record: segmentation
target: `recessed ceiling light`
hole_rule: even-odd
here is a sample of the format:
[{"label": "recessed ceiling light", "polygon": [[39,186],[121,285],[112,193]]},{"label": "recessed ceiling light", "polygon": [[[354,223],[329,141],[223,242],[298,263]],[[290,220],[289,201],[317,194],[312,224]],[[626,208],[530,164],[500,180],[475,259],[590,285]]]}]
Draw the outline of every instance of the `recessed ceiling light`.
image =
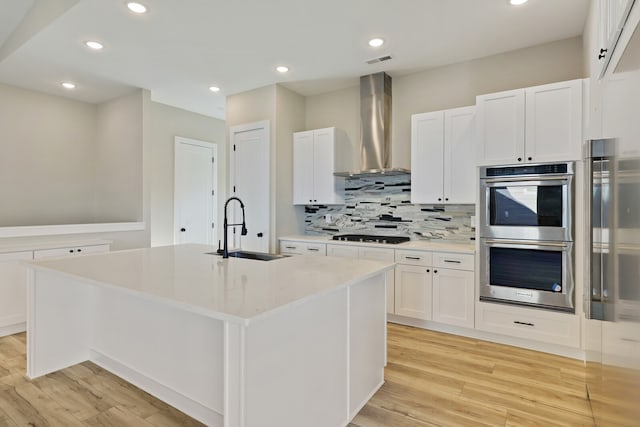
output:
[{"label": "recessed ceiling light", "polygon": [[209,90],[212,92],[216,93],[220,91],[220,88],[216,86],[211,86],[210,85]]},{"label": "recessed ceiling light", "polygon": [[374,38],[369,41],[369,45],[372,47],[379,47],[383,45],[384,44],[384,40],[381,38]]},{"label": "recessed ceiling light", "polygon": [[93,50],[99,50],[103,49],[104,45],[96,41],[86,41],[84,44],[88,47]]},{"label": "recessed ceiling light", "polygon": [[136,2],[127,2],[127,6],[129,10],[133,12],[138,14],[142,14],[147,12],[147,7],[144,5],[140,3]]},{"label": "recessed ceiling light", "polygon": [[281,73],[285,73],[289,71],[289,68],[286,66],[281,65],[276,67],[276,70]]},{"label": "recessed ceiling light", "polygon": [[515,6],[516,5],[521,5],[527,2],[529,0],[508,0],[510,4]]},{"label": "recessed ceiling light", "polygon": [[74,83],[70,82],[63,82],[62,81],[61,86],[67,89],[75,89],[76,87],[76,85]]}]

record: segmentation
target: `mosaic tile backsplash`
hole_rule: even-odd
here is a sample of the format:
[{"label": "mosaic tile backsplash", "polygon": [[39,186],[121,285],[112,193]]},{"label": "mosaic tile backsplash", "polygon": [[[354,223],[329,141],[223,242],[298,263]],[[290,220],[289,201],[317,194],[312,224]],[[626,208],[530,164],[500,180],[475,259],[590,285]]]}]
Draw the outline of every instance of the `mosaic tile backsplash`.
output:
[{"label": "mosaic tile backsplash", "polygon": [[335,206],[305,206],[305,233],[311,235],[329,235],[347,233],[384,235],[391,236],[408,236],[413,240],[436,240],[458,242],[469,242],[475,235],[475,229],[471,227],[471,216],[475,215],[475,205],[415,205],[410,203],[410,174],[396,176],[352,179],[346,180],[345,205]]}]

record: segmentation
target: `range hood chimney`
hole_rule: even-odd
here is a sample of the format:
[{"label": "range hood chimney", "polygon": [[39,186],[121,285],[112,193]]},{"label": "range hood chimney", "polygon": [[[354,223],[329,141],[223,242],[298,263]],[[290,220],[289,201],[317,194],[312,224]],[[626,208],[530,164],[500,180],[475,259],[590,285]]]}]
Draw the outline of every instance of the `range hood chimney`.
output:
[{"label": "range hood chimney", "polygon": [[361,160],[360,169],[355,171],[334,173],[336,176],[347,177],[387,176],[411,173],[407,170],[400,168],[391,168],[391,125],[392,91],[391,77],[383,72],[377,73],[360,77],[360,102],[361,124]]}]

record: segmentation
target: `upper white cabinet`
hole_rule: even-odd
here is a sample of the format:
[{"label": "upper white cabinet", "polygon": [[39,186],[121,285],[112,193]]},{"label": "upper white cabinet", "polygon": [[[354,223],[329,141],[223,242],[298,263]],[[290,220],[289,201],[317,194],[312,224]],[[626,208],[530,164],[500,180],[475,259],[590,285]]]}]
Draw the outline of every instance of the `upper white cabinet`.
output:
[{"label": "upper white cabinet", "polygon": [[491,94],[477,96],[477,131],[479,147],[478,165],[492,165],[577,160],[581,159],[582,133],[582,79],[563,82]]},{"label": "upper white cabinet", "polygon": [[444,203],[471,204],[475,203],[475,149],[473,144],[475,107],[465,107],[455,109],[412,115],[411,166],[411,203],[440,204]]},{"label": "upper white cabinet", "polygon": [[316,130],[293,133],[293,203],[298,205],[319,204],[344,204],[344,179],[335,177],[334,173],[343,171],[347,169],[339,146],[345,143],[344,133],[334,127]]},{"label": "upper white cabinet", "polygon": [[598,0],[598,23],[599,27],[597,52],[592,52],[591,55],[596,55],[600,65],[600,78],[604,75],[608,68],[614,55],[614,51],[620,49],[618,43],[632,7],[634,0]]}]

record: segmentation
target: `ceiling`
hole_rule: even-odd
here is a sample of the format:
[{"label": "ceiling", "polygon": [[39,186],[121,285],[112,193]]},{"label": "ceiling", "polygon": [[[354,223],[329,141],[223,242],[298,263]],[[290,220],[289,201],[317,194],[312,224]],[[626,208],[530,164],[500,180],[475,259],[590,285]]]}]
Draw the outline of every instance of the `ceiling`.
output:
[{"label": "ceiling", "polygon": [[[146,15],[132,15],[121,0],[2,0],[0,7],[0,82],[93,103],[103,102],[138,88],[149,89],[153,100],[224,120],[225,96],[276,83],[280,83],[305,96],[356,85],[360,75],[384,71],[395,77],[426,69],[571,37],[582,34],[590,0],[531,0],[523,6],[512,7],[504,0],[141,0],[149,9]],[[106,46],[100,52],[91,51],[82,44],[88,40],[98,40]],[[365,61],[387,54],[393,55],[391,61],[368,66]],[[369,47],[366,41],[375,36],[382,37],[387,42],[380,48]],[[74,81],[78,87],[72,91],[61,89],[60,81]],[[290,73],[278,74],[274,68],[281,63],[290,66]],[[214,94],[207,89],[213,84],[222,90]]]}]

